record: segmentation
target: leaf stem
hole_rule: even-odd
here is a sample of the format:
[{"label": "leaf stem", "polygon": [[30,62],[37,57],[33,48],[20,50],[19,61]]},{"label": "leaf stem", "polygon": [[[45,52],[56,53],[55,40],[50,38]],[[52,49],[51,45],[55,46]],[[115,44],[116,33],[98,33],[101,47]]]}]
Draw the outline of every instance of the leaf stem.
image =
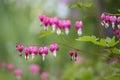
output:
[{"label": "leaf stem", "polygon": [[69,45],[64,43],[59,43],[61,42],[57,43],[60,44],[70,48],[76,50],[78,52],[88,53],[93,54],[97,56],[99,55],[99,54],[91,52],[85,51],[87,50],[82,50]]},{"label": "leaf stem", "polygon": [[105,12],[104,11],[105,14],[113,16],[120,16],[120,14],[113,14]]}]

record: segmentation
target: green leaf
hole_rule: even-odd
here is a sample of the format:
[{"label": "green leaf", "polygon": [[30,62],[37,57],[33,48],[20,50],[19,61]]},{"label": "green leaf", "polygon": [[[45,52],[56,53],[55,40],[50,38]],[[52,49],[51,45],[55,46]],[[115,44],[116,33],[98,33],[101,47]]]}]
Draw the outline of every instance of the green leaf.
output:
[{"label": "green leaf", "polygon": [[44,31],[42,32],[41,32],[40,36],[38,38],[40,39],[45,37],[53,33],[50,31]]},{"label": "green leaf", "polygon": [[82,6],[84,5],[80,2],[76,4],[78,5],[77,6],[80,8],[84,7]]},{"label": "green leaf", "polygon": [[106,39],[106,43],[107,41],[109,43],[111,40],[111,38],[107,37]]},{"label": "green leaf", "polygon": [[80,1],[79,3],[73,4],[69,7],[71,8],[82,8],[83,6],[83,5]]},{"label": "green leaf", "polygon": [[93,42],[92,43],[100,46],[109,47],[113,47],[119,43],[119,41],[117,41],[116,42],[115,37],[111,38],[107,37],[106,39],[100,39],[95,37],[97,36],[84,36],[82,37],[81,37],[75,40],[82,41],[89,42]]},{"label": "green leaf", "polygon": [[84,8],[82,7],[88,8],[92,6],[94,4],[91,2],[84,3],[80,2],[79,3],[73,4],[69,7],[72,8],[78,8],[76,7],[80,8]]},{"label": "green leaf", "polygon": [[108,45],[106,46],[111,47],[112,47],[118,44],[119,42],[120,41],[116,41],[114,36],[112,39],[108,37],[107,36],[106,41]]},{"label": "green leaf", "polygon": [[120,9],[118,9],[119,14],[120,13]]},{"label": "green leaf", "polygon": [[111,63],[112,67],[116,68],[120,68],[120,65],[118,64],[112,64]]},{"label": "green leaf", "polygon": [[120,54],[120,50],[116,48],[113,48],[112,51],[113,53]]},{"label": "green leaf", "polygon": [[106,46],[106,42],[105,39],[100,39],[99,45],[104,46]]},{"label": "green leaf", "polygon": [[88,2],[84,4],[84,7],[88,8],[92,6],[94,4],[92,2]]},{"label": "green leaf", "polygon": [[69,7],[72,8],[77,8],[77,4],[73,4]]},{"label": "green leaf", "polygon": [[99,39],[95,37],[97,36],[82,36],[84,37],[80,37],[77,39],[76,40],[80,41],[84,41],[93,42],[97,42],[95,41]]}]

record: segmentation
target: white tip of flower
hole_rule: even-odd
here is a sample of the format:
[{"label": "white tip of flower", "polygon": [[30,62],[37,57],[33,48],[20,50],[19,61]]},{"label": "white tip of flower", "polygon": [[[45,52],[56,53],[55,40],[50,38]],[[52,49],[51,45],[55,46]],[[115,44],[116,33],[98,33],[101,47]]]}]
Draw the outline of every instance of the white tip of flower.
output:
[{"label": "white tip of flower", "polygon": [[82,30],[80,29],[79,28],[77,32],[79,36],[82,35]]},{"label": "white tip of flower", "polygon": [[42,22],[39,23],[41,27],[43,24]]},{"label": "white tip of flower", "polygon": [[53,54],[54,57],[56,57],[56,51],[54,51]]},{"label": "white tip of flower", "polygon": [[68,35],[69,33],[69,29],[67,28],[65,28],[65,34]]},{"label": "white tip of flower", "polygon": [[74,56],[72,56],[71,59],[74,60]]},{"label": "white tip of flower", "polygon": [[52,25],[52,32],[56,32],[55,31],[56,26],[54,25]]},{"label": "white tip of flower", "polygon": [[120,24],[117,25],[118,29],[120,29]]},{"label": "white tip of flower", "polygon": [[109,27],[109,23],[105,23],[105,28],[108,28]]},{"label": "white tip of flower", "polygon": [[47,31],[48,30],[48,26],[44,26],[44,30]]},{"label": "white tip of flower", "polygon": [[29,56],[25,56],[25,60],[28,60],[29,58]]},{"label": "white tip of flower", "polygon": [[21,80],[21,76],[17,76],[17,80]]},{"label": "white tip of flower", "polygon": [[42,59],[44,62],[45,58],[45,54],[42,54]]},{"label": "white tip of flower", "polygon": [[105,23],[101,22],[101,25],[104,26],[104,24]]},{"label": "white tip of flower", "polygon": [[113,23],[112,21],[112,27],[114,30],[115,25],[114,21]]},{"label": "white tip of flower", "polygon": [[34,59],[35,55],[34,53],[30,54],[32,55],[32,61]]},{"label": "white tip of flower", "polygon": [[22,56],[22,54],[23,53],[19,52],[19,56]]},{"label": "white tip of flower", "polygon": [[59,29],[57,29],[57,35],[60,35],[61,34],[61,30]]}]

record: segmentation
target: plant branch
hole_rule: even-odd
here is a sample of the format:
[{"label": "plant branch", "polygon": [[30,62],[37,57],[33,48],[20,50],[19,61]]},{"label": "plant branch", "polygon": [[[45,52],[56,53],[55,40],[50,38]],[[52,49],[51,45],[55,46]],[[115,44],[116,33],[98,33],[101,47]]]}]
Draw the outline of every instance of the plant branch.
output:
[{"label": "plant branch", "polygon": [[120,16],[120,14],[113,14],[105,12],[103,13],[113,16]]},{"label": "plant branch", "polygon": [[88,53],[93,54],[97,56],[99,55],[99,54],[91,52],[85,51],[87,50],[82,50],[69,45],[64,43],[57,43],[63,45],[72,49],[76,50],[78,52]]}]

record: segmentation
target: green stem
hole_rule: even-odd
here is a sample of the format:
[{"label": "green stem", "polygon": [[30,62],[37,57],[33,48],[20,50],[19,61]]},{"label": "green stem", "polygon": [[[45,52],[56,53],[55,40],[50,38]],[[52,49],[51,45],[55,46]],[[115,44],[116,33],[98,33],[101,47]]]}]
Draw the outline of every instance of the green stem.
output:
[{"label": "green stem", "polygon": [[73,49],[78,52],[86,53],[93,54],[97,56],[99,55],[99,54],[91,52],[85,51],[87,50],[82,50],[74,47],[67,44],[62,43],[58,43],[60,44],[70,48]]},{"label": "green stem", "polygon": [[105,12],[104,11],[105,14],[113,16],[120,16],[120,14],[113,14]]}]

